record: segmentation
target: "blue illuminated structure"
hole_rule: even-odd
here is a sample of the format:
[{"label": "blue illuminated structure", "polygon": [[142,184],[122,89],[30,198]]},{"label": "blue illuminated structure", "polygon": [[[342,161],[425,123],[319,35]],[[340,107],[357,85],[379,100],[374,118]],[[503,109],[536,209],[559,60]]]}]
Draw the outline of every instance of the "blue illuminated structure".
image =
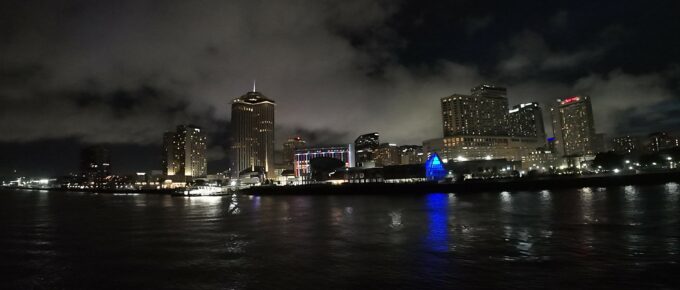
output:
[{"label": "blue illuminated structure", "polygon": [[426,180],[437,181],[443,180],[446,177],[447,173],[446,169],[444,168],[443,163],[440,157],[434,152],[428,159],[425,164],[426,174]]}]

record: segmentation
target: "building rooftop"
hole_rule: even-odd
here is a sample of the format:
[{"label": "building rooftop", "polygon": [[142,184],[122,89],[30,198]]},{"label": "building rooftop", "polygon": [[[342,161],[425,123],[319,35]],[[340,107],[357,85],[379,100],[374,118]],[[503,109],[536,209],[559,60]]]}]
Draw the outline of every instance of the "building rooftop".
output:
[{"label": "building rooftop", "polygon": [[234,103],[258,104],[263,103],[269,103],[274,104],[276,103],[272,100],[268,98],[261,93],[256,91],[251,91],[233,100]]}]

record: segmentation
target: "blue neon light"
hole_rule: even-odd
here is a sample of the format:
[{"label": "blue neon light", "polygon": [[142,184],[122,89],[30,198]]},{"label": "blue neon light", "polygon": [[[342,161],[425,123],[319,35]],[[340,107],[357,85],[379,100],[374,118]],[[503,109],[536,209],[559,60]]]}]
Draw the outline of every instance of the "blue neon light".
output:
[{"label": "blue neon light", "polygon": [[445,169],[441,160],[437,153],[433,153],[430,157],[425,163],[426,171],[426,176],[427,180],[437,181],[442,180],[446,177],[447,173],[446,169]]}]

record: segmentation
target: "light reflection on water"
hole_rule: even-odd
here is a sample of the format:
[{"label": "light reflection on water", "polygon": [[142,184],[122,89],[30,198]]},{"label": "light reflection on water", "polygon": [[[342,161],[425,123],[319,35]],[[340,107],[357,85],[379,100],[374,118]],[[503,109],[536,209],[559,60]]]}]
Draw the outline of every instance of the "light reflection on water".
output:
[{"label": "light reflection on water", "polygon": [[448,222],[447,218],[448,208],[448,194],[435,193],[426,195],[426,203],[429,221],[428,234],[426,238],[426,244],[429,249],[436,252],[444,252],[448,251]]},{"label": "light reflection on water", "polygon": [[528,192],[446,193],[406,196],[272,196],[176,197],[164,196],[0,191],[0,269],[9,279],[0,280],[0,288],[98,288],[99,282],[114,276],[119,278],[104,287],[120,289],[152,284],[159,288],[230,288],[234,289],[291,288],[318,288],[309,286],[332,285],[341,288],[563,288],[627,288],[631,289],[678,288],[680,220],[679,188],[677,182],[648,187],[590,188]]}]

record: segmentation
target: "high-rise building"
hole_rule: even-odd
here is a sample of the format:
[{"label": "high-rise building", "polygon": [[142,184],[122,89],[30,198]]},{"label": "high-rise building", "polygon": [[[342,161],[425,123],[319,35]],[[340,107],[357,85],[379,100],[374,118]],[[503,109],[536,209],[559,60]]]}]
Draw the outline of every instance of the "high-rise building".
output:
[{"label": "high-rise building", "polygon": [[190,125],[179,125],[175,132],[166,132],[163,137],[163,151],[164,155],[163,160],[163,166],[166,175],[170,176],[179,175],[177,176],[203,177],[207,175],[207,138],[205,133],[198,127]]},{"label": "high-rise building", "polygon": [[482,135],[488,135],[503,136],[508,135],[507,126],[508,102],[506,88],[487,84],[483,84],[471,89],[471,93],[473,97],[477,97],[482,100],[481,105],[480,123],[481,123]]},{"label": "high-rise building", "polygon": [[400,158],[401,160],[400,165],[420,164],[424,164],[426,160],[426,156],[424,154],[423,150],[423,146],[415,145],[403,145],[399,147],[401,154]]},{"label": "high-rise building", "polygon": [[511,136],[524,137],[536,137],[544,142],[546,138],[542,111],[537,102],[514,105],[513,109],[509,110],[508,119],[508,131]]},{"label": "high-rise building", "polygon": [[354,145],[352,144],[348,144],[344,145],[336,145],[312,147],[295,150],[294,172],[296,177],[307,176],[310,172],[310,161],[315,158],[320,157],[326,157],[338,159],[344,163],[346,168],[350,168],[355,166]]},{"label": "high-rise building", "polygon": [[110,166],[111,155],[110,151],[107,147],[100,145],[94,145],[84,148],[81,152],[81,161],[80,166],[81,172],[81,176],[93,184],[97,187],[101,186],[105,178],[111,174],[111,164]]},{"label": "high-rise building", "polygon": [[237,176],[242,171],[249,168],[259,167],[264,168],[268,179],[274,178],[274,130],[275,102],[254,89],[252,92],[248,92],[244,95],[233,100],[231,114],[231,140],[230,155],[232,175]]},{"label": "high-rise building", "polygon": [[472,95],[455,94],[441,99],[441,104],[443,123],[443,132],[445,137],[460,135],[473,135],[504,136],[508,135],[507,121],[508,109],[508,101],[506,97],[506,89],[501,87],[497,87],[490,85],[481,85],[471,89]]},{"label": "high-rise building", "polygon": [[634,136],[627,135],[613,138],[611,142],[612,150],[617,153],[622,154],[628,154],[636,152],[640,150],[640,141],[638,137]]},{"label": "high-rise building", "polygon": [[163,135],[163,150],[162,167],[164,175],[172,176],[181,170],[180,169],[178,151],[182,149],[178,145],[178,140],[176,137],[176,132],[165,132]]},{"label": "high-rise building", "polygon": [[355,140],[355,149],[356,163],[357,167],[368,167],[375,166],[375,154],[378,149],[380,145],[379,140],[379,134],[375,132],[361,135]]},{"label": "high-rise building", "polygon": [[295,150],[303,148],[306,146],[306,141],[302,139],[303,138],[299,137],[292,137],[287,140],[283,145],[283,162],[287,165],[293,166]]},{"label": "high-rise building", "polygon": [[589,96],[573,96],[563,99],[558,99],[556,104],[550,109],[552,118],[553,132],[556,139],[555,144],[558,153],[563,156],[577,156],[592,155],[594,152],[595,130],[591,102]]},{"label": "high-rise building", "polygon": [[395,144],[389,143],[384,143],[379,146],[375,153],[376,166],[380,167],[398,165],[401,163],[401,151],[399,147]]}]

